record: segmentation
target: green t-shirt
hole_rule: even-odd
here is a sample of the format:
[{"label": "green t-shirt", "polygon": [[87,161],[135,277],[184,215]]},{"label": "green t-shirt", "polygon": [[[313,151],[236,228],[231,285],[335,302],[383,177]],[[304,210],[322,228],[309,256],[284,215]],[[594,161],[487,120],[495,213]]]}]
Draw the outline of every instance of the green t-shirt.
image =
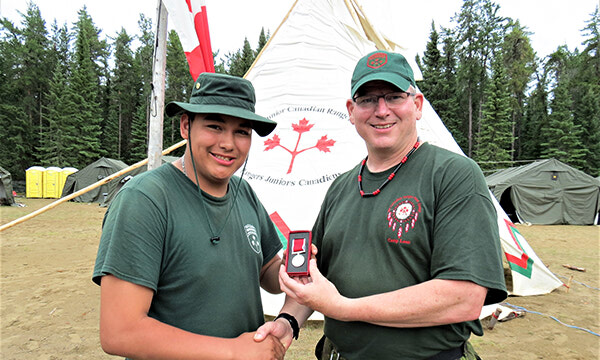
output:
[{"label": "green t-shirt", "polygon": [[[337,178],[328,191],[313,229],[313,239],[318,248],[318,264],[321,271],[337,288],[343,296],[354,298],[392,291],[434,279],[468,280],[488,288],[486,303],[495,303],[506,297],[496,212],[482,173],[472,160],[426,143],[415,152],[377,196],[361,198],[357,183],[359,166]],[[482,330],[479,320],[442,326],[419,328],[396,328],[379,326],[361,322],[343,322],[326,318],[324,332],[348,359],[424,359],[444,350],[457,347],[469,337],[471,332],[481,336]],[[379,173],[370,173],[366,167],[362,175],[364,192],[371,193],[381,185],[393,169]]]},{"label": "green t-shirt", "polygon": [[[155,290],[148,316],[168,324],[194,333],[229,338],[235,337],[244,332],[256,330],[264,321],[259,284],[259,276],[262,266],[274,257],[281,248],[281,242],[266,211],[248,184],[242,180],[236,199],[234,192],[241,180],[235,176],[230,182],[230,188],[225,197],[218,198],[199,192],[196,185],[170,163],[136,176],[125,185],[111,203],[105,216],[103,230],[92,280],[99,285],[102,275],[111,274],[119,278]],[[212,234],[207,221],[216,233],[219,229],[220,243],[214,244],[210,241]],[[224,228],[223,223],[232,203],[234,207]]]}]

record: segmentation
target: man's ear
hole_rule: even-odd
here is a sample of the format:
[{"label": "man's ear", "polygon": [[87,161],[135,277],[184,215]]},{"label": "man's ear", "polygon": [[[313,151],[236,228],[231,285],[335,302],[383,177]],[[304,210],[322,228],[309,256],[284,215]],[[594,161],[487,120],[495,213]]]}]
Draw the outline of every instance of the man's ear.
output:
[{"label": "man's ear", "polygon": [[355,102],[351,99],[348,99],[346,103],[347,110],[349,115],[349,119],[352,124],[354,125],[353,115],[354,109],[355,111],[356,106]]},{"label": "man's ear", "polygon": [[415,96],[414,100],[415,102],[417,113],[417,120],[420,120],[422,116],[422,112],[424,103],[424,98],[423,94],[419,93],[418,92]]},{"label": "man's ear", "polygon": [[188,138],[189,131],[190,121],[189,115],[187,113],[183,113],[180,118],[180,134],[182,138],[187,140]]}]

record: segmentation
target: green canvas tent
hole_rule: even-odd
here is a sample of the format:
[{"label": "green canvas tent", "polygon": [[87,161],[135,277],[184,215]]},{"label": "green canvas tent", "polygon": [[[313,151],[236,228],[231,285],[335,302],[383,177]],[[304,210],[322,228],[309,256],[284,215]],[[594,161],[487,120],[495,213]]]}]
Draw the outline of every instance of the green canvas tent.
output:
[{"label": "green canvas tent", "polygon": [[0,205],[4,205],[9,206],[15,204],[13,193],[12,180],[11,174],[6,170],[0,166]]},{"label": "green canvas tent", "polygon": [[548,159],[517,167],[502,170],[486,177],[488,186],[502,207],[513,222],[526,222],[534,224],[547,224],[593,225],[600,208],[600,184],[599,180],[555,159]]},{"label": "green canvas tent", "polygon": [[[147,165],[143,165],[124,174],[120,176],[106,184],[107,188],[106,196],[103,196],[103,201],[101,202],[101,206],[107,206],[112,200],[121,187],[127,182],[134,176],[147,171]],[[166,161],[170,163],[180,158],[178,157],[164,155],[161,159],[163,165]]]},{"label": "green canvas tent", "polygon": [[[62,197],[66,196],[82,189],[97,182],[102,179],[129,166],[122,161],[103,157],[80,170],[69,175],[66,180],[63,188]],[[108,193],[108,184],[104,184],[75,198],[71,201],[80,202],[93,202],[102,203],[104,200],[104,193]]]}]

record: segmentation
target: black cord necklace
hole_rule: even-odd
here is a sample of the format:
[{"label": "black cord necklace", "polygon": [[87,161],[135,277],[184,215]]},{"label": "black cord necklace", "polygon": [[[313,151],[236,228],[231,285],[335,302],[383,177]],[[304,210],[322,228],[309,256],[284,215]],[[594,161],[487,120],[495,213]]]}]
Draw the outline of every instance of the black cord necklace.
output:
[{"label": "black cord necklace", "polygon": [[[193,170],[195,175],[196,183],[201,199],[202,205],[211,234],[210,240],[211,244],[215,245],[219,243],[221,239],[219,234],[221,234],[227,224],[230,215],[234,207],[241,184],[242,178],[246,168],[247,160],[244,163],[243,169],[237,185],[234,190],[234,194],[233,199],[231,205],[220,230],[215,233],[212,227],[210,219],[207,211],[204,197],[198,181],[198,174],[196,170],[195,162],[193,156],[192,147],[190,144],[189,148],[190,152],[190,156],[192,160]],[[181,157],[182,169],[187,178],[187,171],[186,173],[184,158],[185,154]],[[191,122],[188,128],[188,144],[191,143],[191,137],[190,132]],[[230,185],[234,182],[229,181]]]},{"label": "black cord necklace", "polygon": [[400,168],[408,159],[413,152],[420,146],[420,142],[418,138],[412,149],[405,155],[401,161],[393,171],[386,179],[376,190],[371,193],[364,193],[362,185],[362,174],[368,158],[368,156],[364,158],[359,169],[358,182],[358,186],[361,197],[369,197],[378,195],[385,186],[393,179]]}]

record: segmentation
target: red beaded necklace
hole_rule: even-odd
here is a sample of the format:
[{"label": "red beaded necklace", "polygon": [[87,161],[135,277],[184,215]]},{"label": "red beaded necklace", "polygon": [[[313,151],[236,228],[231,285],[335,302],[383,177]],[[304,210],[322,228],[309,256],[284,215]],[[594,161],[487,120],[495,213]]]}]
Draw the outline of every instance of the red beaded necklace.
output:
[{"label": "red beaded necklace", "polygon": [[361,197],[369,197],[378,195],[385,186],[393,179],[400,168],[408,159],[411,154],[418,148],[420,143],[418,138],[412,149],[405,155],[401,161],[393,171],[380,186],[376,190],[371,193],[364,193],[362,186],[362,175],[368,156],[362,161],[359,171],[358,180],[358,186]]}]

